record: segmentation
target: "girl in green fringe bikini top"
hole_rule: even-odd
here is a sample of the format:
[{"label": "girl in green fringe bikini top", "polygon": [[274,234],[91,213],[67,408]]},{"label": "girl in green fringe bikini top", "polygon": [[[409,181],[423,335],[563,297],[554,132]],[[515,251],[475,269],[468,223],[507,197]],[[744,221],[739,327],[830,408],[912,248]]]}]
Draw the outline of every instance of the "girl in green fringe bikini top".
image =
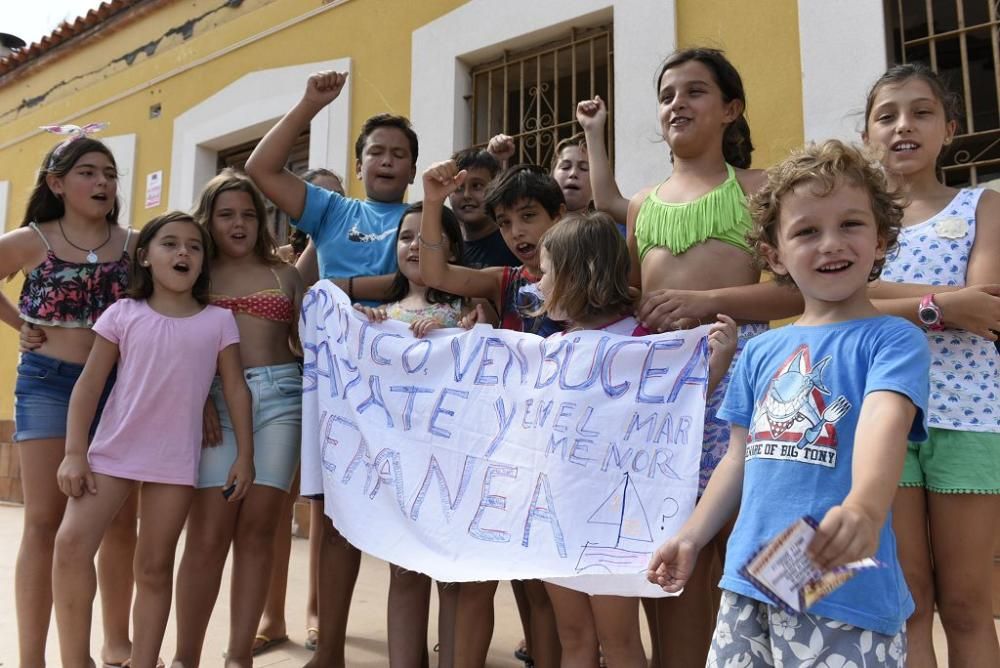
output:
[{"label": "girl in green fringe bikini top", "polygon": [[634,233],[641,261],[650,249],[660,246],[667,248],[673,255],[680,255],[695,245],[713,238],[751,253],[746,237],[751,228],[751,219],[746,204],[746,197],[736,176],[734,168],[727,163],[727,179],[717,187],[693,201],[680,203],[665,202],[656,194],[659,187],[653,188],[643,202],[636,217]]}]

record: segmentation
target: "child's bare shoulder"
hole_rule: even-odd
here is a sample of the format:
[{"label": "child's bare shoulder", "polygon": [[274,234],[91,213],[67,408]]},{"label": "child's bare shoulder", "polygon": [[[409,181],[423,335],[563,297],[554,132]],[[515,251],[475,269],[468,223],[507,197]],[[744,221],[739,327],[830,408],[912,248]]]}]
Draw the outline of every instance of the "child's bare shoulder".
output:
[{"label": "child's bare shoulder", "polygon": [[743,191],[748,195],[755,193],[763,187],[766,182],[766,174],[764,170],[758,169],[742,169],[736,168],[735,173],[738,181]]},{"label": "child's bare shoulder", "polygon": [[976,215],[978,220],[1000,219],[1000,192],[986,188],[980,198],[978,203]]},{"label": "child's bare shoulder", "polygon": [[657,186],[654,185],[643,188],[630,198],[628,206],[628,210],[631,215],[638,211],[642,204],[647,198],[656,188]]}]

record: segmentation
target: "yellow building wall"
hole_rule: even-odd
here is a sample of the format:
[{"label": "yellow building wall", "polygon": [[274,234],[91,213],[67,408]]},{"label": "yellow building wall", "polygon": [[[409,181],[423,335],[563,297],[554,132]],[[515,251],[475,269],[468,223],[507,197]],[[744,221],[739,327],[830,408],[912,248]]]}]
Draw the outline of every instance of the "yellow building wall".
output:
[{"label": "yellow building wall", "polygon": [[[135,63],[107,77],[91,77],[75,92],[56,93],[40,105],[0,122],[0,180],[10,181],[7,229],[19,226],[41,157],[56,141],[52,135],[36,133],[37,126],[54,122],[85,123],[99,120],[111,122],[107,135],[137,134],[134,172],[123,176],[133,180],[133,225],[137,226],[164,211],[169,189],[173,119],[250,71],[346,57],[352,57],[351,136],[357,135],[365,118],[382,111],[409,114],[411,32],[462,4],[463,0],[350,0],[339,5],[318,0],[248,0],[234,17],[220,13],[186,41],[177,36],[160,44],[154,57],[139,56]],[[220,4],[215,0],[188,0],[168,5],[101,40],[75,49],[72,55],[0,89],[0,114],[74,74],[100,68],[112,59],[163,34],[165,30]],[[17,358],[17,334],[5,326],[0,329],[0,420],[13,419],[13,382]],[[143,209],[145,174],[164,170],[163,207]],[[326,4],[336,5],[301,22],[256,40],[251,38]],[[6,296],[15,301],[22,283],[20,276],[2,285]],[[202,59],[207,61],[150,86],[149,82]],[[349,184],[350,194],[363,197],[363,191],[352,173]],[[149,119],[149,106],[158,102],[162,105],[160,118]],[[214,58],[212,54],[245,40],[249,43]]]},{"label": "yellow building wall", "polygon": [[[133,224],[137,226],[163,211],[169,190],[173,119],[249,72],[341,57],[352,57],[351,134],[357,134],[364,119],[381,111],[409,114],[411,32],[462,4],[462,0],[248,0],[237,10],[222,10],[199,24],[190,40],[176,35],[161,41],[154,56],[139,55],[133,65],[106,66],[112,60],[163,35],[164,31],[218,6],[218,0],[188,0],[168,4],[150,12],[148,16],[90,43],[72,46],[72,54],[0,88],[0,114],[78,74],[98,70],[74,85],[60,87],[37,106],[0,118],[0,180],[10,181],[6,228],[18,227],[41,157],[57,140],[36,130],[39,125],[58,122],[83,123],[99,120],[111,122],[107,135],[136,134],[136,161],[131,175]],[[802,141],[801,81],[796,3],[789,0],[765,0],[738,4],[729,0],[677,0],[678,45],[709,45],[724,49],[742,74],[748,95],[748,115],[755,144],[754,167],[769,166]],[[18,335],[4,326],[0,331],[0,420],[11,420]],[[146,173],[164,170],[163,206],[147,210],[142,207]],[[22,280],[18,277],[2,285],[7,298],[16,299]],[[264,32],[324,7],[328,8],[304,20],[261,37]],[[363,196],[363,189],[351,173],[348,185],[350,195]],[[160,102],[161,117],[149,119],[149,106]],[[241,46],[222,54],[217,53],[242,42]]]},{"label": "yellow building wall", "polygon": [[753,168],[765,168],[778,162],[792,149],[802,145],[804,133],[797,3],[791,0],[757,0],[753,2],[734,2],[730,0],[676,0],[678,47],[704,46],[722,49],[741,74],[748,99],[747,114],[754,145]]}]

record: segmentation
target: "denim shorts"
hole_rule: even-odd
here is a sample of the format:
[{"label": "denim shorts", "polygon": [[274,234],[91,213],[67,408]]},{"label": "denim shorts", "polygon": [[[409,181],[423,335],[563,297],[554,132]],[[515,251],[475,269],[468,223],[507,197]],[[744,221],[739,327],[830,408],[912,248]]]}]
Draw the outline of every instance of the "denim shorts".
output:
[{"label": "denim shorts", "polygon": [[[64,439],[66,434],[69,401],[74,386],[83,370],[83,365],[63,361],[44,355],[32,352],[26,352],[21,355],[16,371],[15,396],[15,425],[14,442],[48,439]],[[114,381],[113,371],[103,391],[90,431],[92,437]]]},{"label": "denim shorts", "polygon": [[[244,369],[244,375],[252,397],[255,484],[273,487],[289,492],[299,465],[301,450],[302,367],[298,362],[278,365]],[[198,488],[223,487],[237,455],[237,445],[231,420],[224,398],[220,379],[216,376],[211,388],[211,395],[219,414],[223,437],[221,445],[203,448],[199,468]]]}]

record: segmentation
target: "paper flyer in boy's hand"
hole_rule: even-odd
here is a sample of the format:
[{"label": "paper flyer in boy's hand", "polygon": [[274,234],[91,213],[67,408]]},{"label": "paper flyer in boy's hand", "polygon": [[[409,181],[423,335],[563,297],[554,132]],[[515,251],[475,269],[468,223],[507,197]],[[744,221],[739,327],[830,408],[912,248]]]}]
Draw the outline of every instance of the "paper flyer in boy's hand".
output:
[{"label": "paper flyer in boy's hand", "polygon": [[795,522],[757,552],[739,572],[747,578],[781,607],[799,613],[804,611],[865,569],[881,567],[882,563],[870,558],[862,559],[828,571],[821,571],[808,556],[807,549],[815,534],[817,525],[816,521],[809,517],[803,517]]}]

